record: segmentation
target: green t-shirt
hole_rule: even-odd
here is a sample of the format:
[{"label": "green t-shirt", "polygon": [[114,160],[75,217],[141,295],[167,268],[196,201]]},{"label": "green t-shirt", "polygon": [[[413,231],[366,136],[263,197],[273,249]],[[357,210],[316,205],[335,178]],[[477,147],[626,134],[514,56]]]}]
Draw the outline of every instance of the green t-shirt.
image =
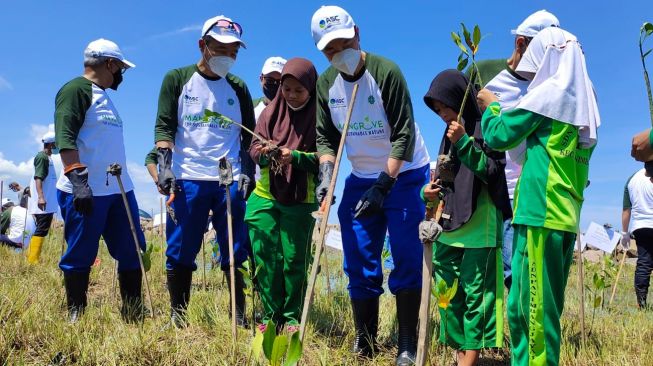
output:
[{"label": "green t-shirt", "polygon": [[526,139],[527,153],[521,176],[515,190],[513,223],[518,224],[571,232],[577,231],[583,198],[583,192],[588,182],[589,162],[594,148],[583,148],[578,144],[579,136],[577,127],[522,109],[515,109],[501,112],[499,103],[494,102],[486,109],[481,122],[482,132],[486,143],[490,148],[500,151],[510,150]]},{"label": "green t-shirt", "polygon": [[155,146],[153,149],[148,152],[145,158],[144,165],[146,166],[150,164],[158,164],[157,149]]},{"label": "green t-shirt", "polygon": [[0,234],[5,235],[6,235],[10,225],[11,219],[11,214],[13,207],[10,207],[1,213],[0,218]]},{"label": "green t-shirt", "polygon": [[[315,195],[315,189],[318,183],[317,177],[319,161],[317,153],[312,153],[293,150],[292,153],[292,165],[294,169],[300,169],[307,172],[307,198],[301,203],[317,203]],[[270,171],[269,162],[262,156],[259,162],[260,168],[260,179],[256,182],[256,186],[253,193],[260,197],[272,200],[275,200],[270,190]]]},{"label": "green t-shirt", "polygon": [[[487,186],[487,156],[481,149],[474,145],[474,139],[465,133],[456,143],[457,155],[461,162],[475,174],[483,183],[476,202],[476,208],[469,221],[457,229],[449,232],[443,232],[438,238],[438,242],[448,245],[464,248],[502,247],[502,235],[503,215],[496,207],[489,194]],[[437,202],[426,202],[430,205],[437,204]],[[424,200],[423,187],[421,193]]]},{"label": "green t-shirt", "polygon": [[35,157],[33,162],[35,170],[34,179],[38,179],[43,180],[48,176],[50,160],[46,153],[41,150]]},{"label": "green t-shirt", "polygon": [[[508,68],[506,59],[494,59],[492,60],[484,60],[477,62],[477,65],[480,76],[480,80],[477,75],[474,78],[473,82],[478,85],[482,88],[497,75],[502,71],[506,69],[513,71]],[[469,78],[471,74],[471,66],[466,69],[465,75]]]}]

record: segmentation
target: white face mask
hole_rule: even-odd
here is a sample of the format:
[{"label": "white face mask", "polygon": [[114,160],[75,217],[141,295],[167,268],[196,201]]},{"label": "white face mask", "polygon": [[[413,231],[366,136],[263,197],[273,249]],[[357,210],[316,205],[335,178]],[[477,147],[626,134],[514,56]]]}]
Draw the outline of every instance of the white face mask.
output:
[{"label": "white face mask", "polygon": [[294,107],[289,103],[286,100],[286,103],[291,110],[296,111],[294,112],[300,111],[306,107],[306,106],[309,102],[311,98],[309,97],[302,105],[298,107]]},{"label": "white face mask", "polygon": [[339,52],[333,56],[330,62],[333,67],[346,74],[350,75],[354,75],[357,67],[361,59],[361,50],[351,49],[353,48],[349,48]]},{"label": "white face mask", "polygon": [[229,71],[232,67],[236,60],[227,56],[212,56],[208,61],[208,65],[212,72],[223,78],[227,75]]}]

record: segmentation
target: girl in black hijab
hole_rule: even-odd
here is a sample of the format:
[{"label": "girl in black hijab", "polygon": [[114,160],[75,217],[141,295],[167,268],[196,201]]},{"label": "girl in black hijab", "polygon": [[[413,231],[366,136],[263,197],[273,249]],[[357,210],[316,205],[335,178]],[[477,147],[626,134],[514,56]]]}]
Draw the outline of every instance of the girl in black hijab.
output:
[{"label": "girl in black hijab", "polygon": [[445,70],[436,76],[424,98],[426,105],[436,113],[448,125],[439,149],[439,154],[449,154],[451,158],[450,171],[454,181],[442,182],[436,169],[435,181],[423,187],[422,194],[424,200],[433,204],[438,202],[441,192],[445,203],[442,217],[439,223],[444,230],[435,242],[434,261],[434,273],[437,281],[443,280],[451,287],[456,279],[458,286],[456,294],[448,306],[440,306],[442,323],[440,341],[456,349],[459,364],[470,365],[476,364],[482,348],[502,347],[503,337],[503,283],[501,250],[503,221],[512,216],[504,172],[505,154],[489,150],[484,144],[480,127],[481,112],[475,100],[476,90],[472,86],[463,110],[460,124],[457,119],[469,80],[458,70]]}]

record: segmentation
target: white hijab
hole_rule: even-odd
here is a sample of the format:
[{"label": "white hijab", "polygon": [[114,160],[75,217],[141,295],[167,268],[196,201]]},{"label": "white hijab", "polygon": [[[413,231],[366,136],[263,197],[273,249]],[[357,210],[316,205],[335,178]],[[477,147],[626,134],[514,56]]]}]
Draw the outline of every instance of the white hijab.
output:
[{"label": "white hijab", "polygon": [[539,32],[531,41],[522,59],[517,67],[516,72],[532,81],[525,96],[521,99],[516,108],[527,110],[579,128],[579,142],[582,147],[587,148],[597,144],[597,130],[600,125],[600,119],[595,92],[587,71],[585,59],[580,43],[574,35],[558,27],[550,27]]}]

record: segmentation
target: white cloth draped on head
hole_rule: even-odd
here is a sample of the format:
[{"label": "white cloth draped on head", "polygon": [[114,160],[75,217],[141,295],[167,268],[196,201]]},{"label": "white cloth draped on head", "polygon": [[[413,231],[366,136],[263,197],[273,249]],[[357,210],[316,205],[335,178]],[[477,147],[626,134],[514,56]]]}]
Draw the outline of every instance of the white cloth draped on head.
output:
[{"label": "white cloth draped on head", "polygon": [[597,130],[600,125],[600,118],[595,91],[588,75],[584,54],[580,44],[574,35],[558,27],[551,27],[543,30],[536,35],[530,43],[516,70],[520,75],[532,80],[527,92],[516,107],[536,113],[564,123],[571,124],[579,128],[579,138],[581,146],[585,148],[593,146],[597,141]]}]

